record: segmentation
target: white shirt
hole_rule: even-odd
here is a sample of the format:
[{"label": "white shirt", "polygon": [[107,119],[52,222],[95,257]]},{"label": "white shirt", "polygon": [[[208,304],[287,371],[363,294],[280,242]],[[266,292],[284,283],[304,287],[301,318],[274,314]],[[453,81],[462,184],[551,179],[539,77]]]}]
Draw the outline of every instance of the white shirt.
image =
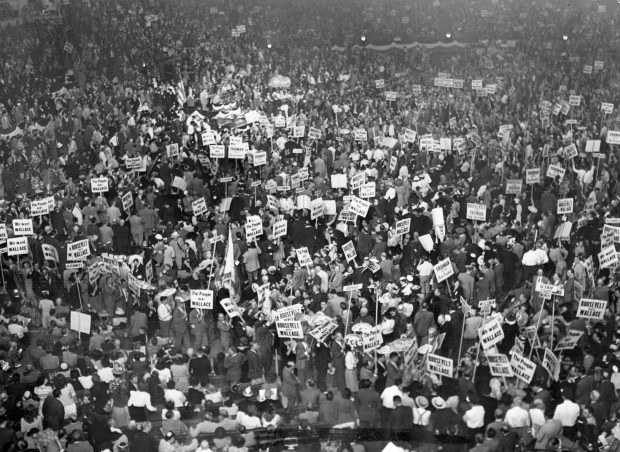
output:
[{"label": "white shirt", "polygon": [[569,400],[565,400],[565,401],[557,406],[554,415],[553,419],[561,421],[563,427],[570,427],[574,426],[580,413],[580,406],[576,403]]},{"label": "white shirt", "polygon": [[402,399],[403,394],[399,387],[395,385],[385,388],[381,395],[382,403],[383,407],[390,409],[394,409],[395,408],[393,400],[393,397],[399,395]]},{"label": "white shirt", "polygon": [[114,378],[114,376],[112,372],[112,368],[106,367],[105,368],[99,369],[97,372],[102,382],[107,383],[111,382]]},{"label": "white shirt", "polygon": [[262,426],[261,421],[257,416],[252,416],[245,413],[239,410],[236,417],[236,421],[241,425],[245,426],[249,430],[263,427]]},{"label": "white shirt", "polygon": [[160,303],[160,304],[157,311],[158,312],[158,316],[160,321],[171,321],[172,319],[172,309],[167,305],[163,303]]},{"label": "white shirt", "polygon": [[431,276],[431,275],[433,271],[433,266],[430,262],[426,261],[424,261],[417,266],[417,269],[419,273],[419,276]]},{"label": "white shirt", "polygon": [[504,421],[509,424],[511,428],[516,428],[529,426],[530,422],[530,417],[528,411],[524,409],[520,406],[514,406],[507,411],[505,417]]},{"label": "white shirt", "polygon": [[464,414],[463,419],[469,428],[474,429],[483,427],[484,423],[484,419],[485,411],[483,405],[474,405]]},{"label": "white shirt", "polygon": [[357,367],[358,360],[354,353],[350,351],[346,353],[345,358],[345,366],[347,370],[355,370]]},{"label": "white shirt", "polygon": [[170,401],[174,402],[175,408],[179,408],[183,406],[186,400],[185,395],[181,391],[174,389],[166,389],[164,392],[164,397],[166,401]]},{"label": "white shirt", "polygon": [[151,404],[151,398],[149,392],[139,391],[130,391],[130,396],[127,405],[129,406],[142,407],[146,407],[150,411],[157,411]]},{"label": "white shirt", "polygon": [[527,251],[523,256],[522,260],[522,264],[525,266],[534,266],[539,265],[537,253],[534,251]]}]

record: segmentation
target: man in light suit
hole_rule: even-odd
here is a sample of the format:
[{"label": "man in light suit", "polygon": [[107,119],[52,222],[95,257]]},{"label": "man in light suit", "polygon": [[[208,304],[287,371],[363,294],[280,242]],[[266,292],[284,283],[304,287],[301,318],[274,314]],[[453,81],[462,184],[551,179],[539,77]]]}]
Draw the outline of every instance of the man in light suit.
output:
[{"label": "man in light suit", "polygon": [[187,322],[188,318],[185,306],[185,301],[180,297],[175,297],[176,305],[173,311],[172,316],[171,329],[174,339],[174,350],[178,353],[182,351],[182,344],[186,349],[191,346]]},{"label": "man in light suit", "polygon": [[226,370],[226,377],[228,381],[231,385],[238,383],[241,378],[242,370],[242,365],[245,363],[246,359],[245,355],[237,351],[236,347],[232,346],[228,349],[227,357],[226,355],[224,362],[224,366]]},{"label": "man in light suit", "polygon": [[296,360],[297,376],[299,379],[301,386],[305,385],[305,382],[310,375],[308,375],[309,366],[310,350],[309,346],[305,342],[304,340],[299,340],[295,346]]},{"label": "man in light suit", "polygon": [[459,283],[463,290],[463,295],[466,301],[470,301],[474,295],[475,279],[471,274],[472,270],[470,266],[467,266],[465,272],[458,275],[458,279]]}]

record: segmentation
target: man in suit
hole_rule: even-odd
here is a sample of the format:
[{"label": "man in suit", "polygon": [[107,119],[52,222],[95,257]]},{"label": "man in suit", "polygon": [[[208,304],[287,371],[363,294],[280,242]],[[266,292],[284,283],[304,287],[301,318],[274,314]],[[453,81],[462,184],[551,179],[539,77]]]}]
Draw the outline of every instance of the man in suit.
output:
[{"label": "man in suit", "polygon": [[472,267],[467,266],[465,272],[459,274],[457,278],[460,286],[463,290],[463,296],[468,303],[473,297],[474,293],[475,280],[471,274],[472,272]]},{"label": "man in suit", "polygon": [[360,381],[359,387],[360,389],[356,395],[354,400],[355,406],[358,416],[360,428],[371,428],[379,426],[380,415],[382,403],[379,393],[371,387],[371,383],[370,380],[365,379]]},{"label": "man in suit", "polygon": [[302,387],[305,383],[306,379],[310,376],[311,372],[308,372],[310,351],[309,345],[303,340],[299,340],[295,346],[296,360],[297,376]]},{"label": "man in suit", "polygon": [[283,408],[294,407],[296,404],[299,382],[298,377],[294,374],[295,364],[291,361],[289,361],[282,371],[282,383],[281,388],[282,402]]},{"label": "man in suit", "polygon": [[306,382],[306,388],[300,390],[300,403],[304,405],[311,404],[315,407],[318,407],[319,403],[319,400],[321,393],[317,387],[315,381],[309,378]]},{"label": "man in suit", "polygon": [[561,421],[552,419],[545,415],[546,422],[539,428],[536,434],[536,440],[535,449],[542,450],[549,449],[548,445],[550,440],[553,438],[561,436],[562,432],[562,425]]},{"label": "man in suit", "polygon": [[428,305],[426,302],[422,302],[421,310],[415,314],[413,325],[417,338],[417,343],[421,345],[422,338],[427,335],[430,327],[435,325],[434,316],[432,312],[428,311]]},{"label": "man in suit", "polygon": [[209,375],[211,371],[211,363],[209,358],[205,354],[205,350],[199,347],[196,351],[196,356],[189,361],[189,371],[191,375],[199,379],[201,385],[206,386],[209,381]]},{"label": "man in suit", "polygon": [[253,342],[250,349],[246,354],[248,365],[248,378],[250,378],[252,385],[264,383],[263,375],[263,367],[260,358],[259,354],[259,350],[260,346],[255,342]]},{"label": "man in suit", "polygon": [[391,352],[389,357],[389,361],[386,367],[386,380],[385,387],[389,387],[394,385],[397,379],[402,379],[403,373],[402,365],[401,367],[397,362],[399,354],[395,352]]},{"label": "man in suit", "polygon": [[42,407],[43,421],[43,427],[48,428],[57,432],[60,430],[63,424],[65,415],[65,411],[63,403],[59,399],[61,393],[60,389],[54,389],[51,398],[50,396],[46,397]]},{"label": "man in suit", "polygon": [[237,351],[236,347],[232,346],[228,349],[227,357],[226,355],[224,362],[224,366],[226,370],[226,376],[227,380],[231,385],[238,383],[241,377],[242,371],[242,365],[245,363],[246,359],[245,355]]},{"label": "man in suit", "polygon": [[335,386],[341,391],[346,387],[345,372],[345,362],[344,343],[342,333],[337,332],[331,347],[332,366],[335,368],[334,381]]},{"label": "man in suit", "polygon": [[174,348],[176,353],[180,353],[182,350],[182,343],[186,350],[190,345],[190,341],[187,322],[188,318],[185,306],[185,301],[180,297],[175,297],[176,305],[174,311],[173,309],[171,328],[174,339]]},{"label": "man in suit", "polygon": [[390,413],[389,424],[390,436],[395,440],[402,440],[407,441],[410,437],[413,424],[413,412],[411,407],[402,406],[402,400],[400,396],[396,395],[393,398],[395,409]]}]

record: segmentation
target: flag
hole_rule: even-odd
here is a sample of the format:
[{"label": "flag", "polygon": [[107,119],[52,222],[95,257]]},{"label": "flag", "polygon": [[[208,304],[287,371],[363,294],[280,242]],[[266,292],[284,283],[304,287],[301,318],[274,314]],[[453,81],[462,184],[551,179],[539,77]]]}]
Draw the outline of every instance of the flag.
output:
[{"label": "flag", "polygon": [[185,87],[182,80],[180,80],[176,87],[177,100],[181,107],[185,105],[186,99]]},{"label": "flag", "polygon": [[232,292],[237,286],[237,276],[234,259],[234,248],[231,230],[229,229],[227,249],[226,250],[225,263],[223,277],[223,281],[224,283],[228,282],[230,286],[231,295],[232,297]]}]

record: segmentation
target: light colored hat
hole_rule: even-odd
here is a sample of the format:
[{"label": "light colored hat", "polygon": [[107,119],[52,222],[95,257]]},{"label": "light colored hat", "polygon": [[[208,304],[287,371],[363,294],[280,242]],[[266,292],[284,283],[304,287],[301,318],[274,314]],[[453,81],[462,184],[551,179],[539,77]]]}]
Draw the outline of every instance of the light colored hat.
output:
[{"label": "light colored hat", "polygon": [[444,399],[438,396],[433,398],[432,398],[431,402],[433,406],[434,407],[439,410],[439,409],[443,409],[446,407],[446,403]]},{"label": "light colored hat", "polygon": [[426,397],[422,396],[419,396],[415,398],[415,402],[418,407],[427,408],[428,406],[428,401]]},{"label": "light colored hat", "polygon": [[253,394],[252,389],[251,387],[246,387],[243,392],[243,395],[246,397],[252,397]]}]

